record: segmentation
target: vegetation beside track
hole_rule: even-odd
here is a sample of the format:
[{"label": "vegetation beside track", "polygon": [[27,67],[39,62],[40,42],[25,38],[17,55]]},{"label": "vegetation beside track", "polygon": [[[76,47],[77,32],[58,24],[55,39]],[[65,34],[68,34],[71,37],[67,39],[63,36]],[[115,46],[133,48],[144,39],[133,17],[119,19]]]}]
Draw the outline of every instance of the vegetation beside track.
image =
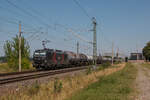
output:
[{"label": "vegetation beside track", "polygon": [[[11,100],[45,100],[63,100],[70,96],[77,91],[78,91],[86,87],[90,84],[95,82],[99,80],[99,76],[100,77],[104,75],[108,75],[112,73],[122,69],[124,64],[122,64],[120,65],[108,67],[105,70],[105,66],[103,69],[98,69],[95,71],[91,71],[91,72],[87,74],[87,71],[85,72],[82,71],[81,73],[75,74],[72,76],[67,76],[64,78],[58,79],[58,78],[51,81],[46,84],[39,84],[37,83],[32,85],[32,87],[21,88],[21,86],[19,90],[20,91],[16,91],[11,94],[9,92],[9,94],[2,97],[0,97],[0,99],[6,100],[10,98],[11,98]],[[121,67],[116,67],[119,66]]]},{"label": "vegetation beside track", "polygon": [[[19,39],[17,35],[15,35],[17,36],[11,39],[13,40],[7,40],[5,44],[4,45],[4,50],[6,59],[8,66],[13,68],[14,69],[18,69],[19,65],[18,59],[19,61],[19,55],[18,57],[19,53]],[[21,60],[21,65],[23,69],[29,69],[30,67],[30,59],[29,61],[30,55],[30,47],[27,41],[24,37],[21,37],[21,41],[22,41],[20,45],[21,52],[21,56],[22,62]]]},{"label": "vegetation beside track", "polygon": [[108,76],[104,76],[99,78],[99,81],[90,85],[86,88],[78,92],[70,98],[67,100],[130,100],[132,98],[131,93],[132,92],[135,90],[132,88],[134,80],[136,77],[137,69],[133,65],[128,63],[124,69],[115,73],[112,74]]},{"label": "vegetation beside track", "polygon": [[[12,67],[8,67],[10,66],[6,63],[0,63],[0,73],[6,73],[13,72],[17,72],[19,70],[17,69]],[[30,65],[29,69],[24,69],[23,67],[22,71],[33,70],[34,68],[33,69],[31,62]]]},{"label": "vegetation beside track", "polygon": [[0,73],[3,73],[14,72],[15,70],[9,67],[7,63],[1,63],[0,66]]},{"label": "vegetation beside track", "polygon": [[150,63],[148,62],[142,63],[142,66],[145,67],[149,68],[150,70]]}]

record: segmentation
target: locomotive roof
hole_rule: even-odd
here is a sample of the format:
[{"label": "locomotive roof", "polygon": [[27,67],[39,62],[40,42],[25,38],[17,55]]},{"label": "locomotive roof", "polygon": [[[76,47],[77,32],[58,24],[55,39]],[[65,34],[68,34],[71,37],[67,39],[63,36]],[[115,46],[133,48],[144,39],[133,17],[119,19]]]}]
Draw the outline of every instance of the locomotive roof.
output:
[{"label": "locomotive roof", "polygon": [[52,49],[37,49],[39,50],[35,50],[35,52],[39,52],[50,51],[55,51]]},{"label": "locomotive roof", "polygon": [[60,52],[64,52],[62,50],[58,50],[50,49],[37,49],[39,50],[35,50],[35,52],[43,52],[48,51],[55,52],[53,51]]}]

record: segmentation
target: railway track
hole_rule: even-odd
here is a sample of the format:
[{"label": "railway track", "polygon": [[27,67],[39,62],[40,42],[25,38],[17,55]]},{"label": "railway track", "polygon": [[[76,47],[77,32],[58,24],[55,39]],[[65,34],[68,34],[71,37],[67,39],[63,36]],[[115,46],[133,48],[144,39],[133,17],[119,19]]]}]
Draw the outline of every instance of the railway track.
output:
[{"label": "railway track", "polygon": [[30,71],[26,71],[20,72],[16,72],[4,73],[0,73],[0,77],[8,76],[15,75],[19,75],[28,73],[32,73],[37,72],[36,70],[32,70]]},{"label": "railway track", "polygon": [[[86,67],[82,67],[84,66],[81,67],[69,68],[57,70],[48,71],[44,71],[41,73],[40,71],[35,73],[35,71],[31,71],[31,73],[32,74],[27,74],[30,73],[28,70],[28,72],[24,72],[20,73],[22,72],[15,73],[11,73],[3,75],[1,73],[1,76],[5,76],[7,75],[9,76],[0,79],[0,83],[1,85],[11,83],[22,81],[32,79],[38,78],[42,77],[55,75],[58,74],[70,72],[80,70],[88,68]],[[16,76],[13,76],[14,75]]]}]

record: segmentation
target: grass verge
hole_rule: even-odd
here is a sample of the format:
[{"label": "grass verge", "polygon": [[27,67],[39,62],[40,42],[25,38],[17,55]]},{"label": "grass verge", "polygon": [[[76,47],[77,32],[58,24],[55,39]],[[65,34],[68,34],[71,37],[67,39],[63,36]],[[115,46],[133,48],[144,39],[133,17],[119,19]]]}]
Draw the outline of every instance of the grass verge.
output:
[{"label": "grass verge", "polygon": [[23,89],[21,88],[23,87],[18,87],[18,91],[13,91],[7,95],[0,97],[0,99],[5,100],[9,100],[7,99],[11,98],[11,100],[63,100],[67,98],[72,96],[72,94],[76,93],[76,92],[81,90],[85,88],[89,85],[93,83],[98,81],[100,76],[109,75],[122,69],[123,69],[125,64],[123,63],[124,64],[117,65],[113,67],[113,66],[107,68],[103,67],[105,68],[102,70],[91,71],[91,69],[88,70],[90,71],[82,71],[75,74],[75,73],[71,75],[70,74],[65,77],[60,79],[56,78],[45,84],[37,84],[37,83],[32,85],[32,87],[27,87]]},{"label": "grass verge", "polygon": [[143,65],[142,66],[150,69],[150,63],[146,62],[141,64]]},{"label": "grass verge", "polygon": [[130,94],[135,90],[132,87],[132,85],[136,76],[137,71],[135,67],[131,64],[129,62],[123,70],[122,70],[112,74],[108,76],[104,76],[99,78],[99,81],[90,85],[86,88],[82,90],[75,94],[70,98],[67,100],[129,100],[131,99],[131,95]]},{"label": "grass verge", "polygon": [[[9,67],[7,63],[0,63],[0,73],[7,73],[12,72],[16,72],[19,71],[14,68],[10,67]],[[33,69],[32,64],[30,64],[30,68],[28,69],[22,69],[22,71],[33,70],[34,68]]]},{"label": "grass verge", "polygon": [[0,63],[0,73],[1,73],[14,72],[15,70],[9,67],[7,63]]}]

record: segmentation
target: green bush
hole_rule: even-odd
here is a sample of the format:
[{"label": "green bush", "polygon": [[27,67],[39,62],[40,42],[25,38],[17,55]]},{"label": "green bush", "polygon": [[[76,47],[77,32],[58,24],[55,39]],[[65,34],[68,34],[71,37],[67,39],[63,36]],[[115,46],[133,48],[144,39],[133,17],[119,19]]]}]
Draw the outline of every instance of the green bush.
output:
[{"label": "green bush", "polygon": [[114,64],[120,64],[121,62],[122,61],[118,61],[114,62]]},{"label": "green bush", "polygon": [[[9,67],[14,69],[17,70],[19,65],[18,62],[20,61],[17,59],[9,59],[8,64]],[[22,63],[21,61],[22,69],[29,69],[30,67],[30,63],[29,59],[25,58],[22,58]]]},{"label": "green bush", "polygon": [[90,67],[89,66],[86,72],[87,75],[91,73],[92,72],[92,68]]},{"label": "green bush", "polygon": [[109,67],[110,65],[111,67],[111,63],[110,62],[106,62],[104,63],[99,66],[98,65],[97,71],[101,70],[105,70],[104,69]]},{"label": "green bush", "polygon": [[29,69],[30,67],[30,62],[27,58],[23,58],[22,61],[22,65],[24,69]]},{"label": "green bush", "polygon": [[105,62],[107,63],[103,63],[102,66],[103,68],[107,68],[111,66],[111,63],[109,62]]},{"label": "green bush", "polygon": [[59,79],[55,79],[54,84],[54,93],[60,93],[63,87],[62,84],[63,83],[57,80]]},{"label": "green bush", "polygon": [[40,88],[40,87],[37,82],[36,83],[32,85],[33,86],[29,89],[28,93],[30,96],[35,95],[39,92]]},{"label": "green bush", "polygon": [[[19,40],[17,35],[16,37],[15,37],[10,41],[6,41],[5,45],[4,43],[4,48],[5,54],[9,67],[13,68],[14,69],[18,69],[19,64],[17,63],[19,63],[18,58],[19,60]],[[30,65],[29,59],[30,55],[30,51],[29,47],[30,48],[28,43],[24,37],[22,37],[21,40],[21,50],[22,64],[22,68],[24,69],[28,69]]]}]

